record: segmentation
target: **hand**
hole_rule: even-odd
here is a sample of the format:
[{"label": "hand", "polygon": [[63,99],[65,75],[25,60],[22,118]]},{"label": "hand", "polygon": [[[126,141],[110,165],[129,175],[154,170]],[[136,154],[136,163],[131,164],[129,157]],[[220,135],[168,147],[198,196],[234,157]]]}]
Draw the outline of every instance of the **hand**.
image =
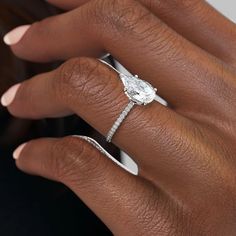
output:
[{"label": "hand", "polygon": [[73,136],[60,139],[49,138],[31,141],[19,147],[14,154],[17,166],[26,172],[62,182],[70,188],[102,219],[115,235],[235,235],[236,229],[235,219],[236,199],[236,145],[236,131],[235,124],[236,110],[235,47],[236,30],[235,25],[220,15],[204,1],[158,1],[104,0],[84,1],[50,0],[64,8],[73,10],[59,16],[52,17],[32,25],[18,28],[4,38],[17,56],[25,59],[42,62],[61,59],[70,59],[54,71],[36,76],[30,80],[14,86],[3,96],[2,101],[12,114],[18,117],[35,119],[47,117],[59,117],[76,113],[104,135],[108,132],[115,120],[127,104],[128,100],[123,91],[123,86],[114,71],[97,60],[88,57],[98,57],[108,51],[133,73],[148,81],[158,88],[159,95],[169,102],[168,108],[156,102],[144,107],[136,107],[125,120],[113,139],[115,144],[134,158],[139,167],[139,175],[135,176],[121,168],[83,139]]}]

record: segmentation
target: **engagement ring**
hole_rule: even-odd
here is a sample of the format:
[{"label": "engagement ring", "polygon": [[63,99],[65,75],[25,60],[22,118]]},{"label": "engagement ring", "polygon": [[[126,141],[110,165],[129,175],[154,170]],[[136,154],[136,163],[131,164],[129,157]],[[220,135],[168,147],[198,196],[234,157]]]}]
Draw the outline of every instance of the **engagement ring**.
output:
[{"label": "engagement ring", "polygon": [[128,104],[117,119],[108,133],[106,138],[107,142],[111,142],[112,139],[116,132],[130,112],[135,105],[143,106],[147,105],[151,103],[155,100],[156,96],[157,89],[152,86],[151,84],[146,81],[141,79],[136,75],[134,76],[130,75],[126,75],[120,72],[114,68],[109,64],[101,60],[104,63],[108,65],[117,72],[118,72],[120,78],[124,86],[124,91],[129,100]]}]

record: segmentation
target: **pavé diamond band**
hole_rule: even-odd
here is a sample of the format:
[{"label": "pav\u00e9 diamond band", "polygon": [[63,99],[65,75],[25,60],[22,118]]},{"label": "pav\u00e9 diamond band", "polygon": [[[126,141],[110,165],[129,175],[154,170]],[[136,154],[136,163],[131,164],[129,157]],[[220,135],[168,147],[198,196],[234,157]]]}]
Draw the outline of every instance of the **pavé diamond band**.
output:
[{"label": "pav\u00e9 diamond band", "polygon": [[153,87],[150,83],[141,79],[136,75],[135,76],[129,75],[125,75],[114,68],[109,64],[101,60],[104,63],[111,67],[118,73],[121,80],[124,86],[124,91],[126,95],[129,99],[129,103],[128,104],[117,119],[108,133],[106,138],[107,142],[111,142],[112,139],[116,132],[130,112],[135,105],[147,105],[153,102],[155,99],[157,95],[156,94],[157,89]]},{"label": "pav\u00e9 diamond band", "polygon": [[135,103],[131,101],[129,103],[120,115],[118,119],[117,119],[109,132],[108,132],[106,140],[108,141],[106,142],[111,142],[112,138],[124,120],[132,109],[134,107]]}]

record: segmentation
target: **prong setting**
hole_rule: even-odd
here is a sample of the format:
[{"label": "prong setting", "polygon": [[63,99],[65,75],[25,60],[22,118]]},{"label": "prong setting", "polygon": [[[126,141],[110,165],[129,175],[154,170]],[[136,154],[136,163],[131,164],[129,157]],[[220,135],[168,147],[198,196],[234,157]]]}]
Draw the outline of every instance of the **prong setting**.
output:
[{"label": "prong setting", "polygon": [[120,74],[120,77],[124,85],[125,89],[125,93],[129,99],[130,100],[134,102],[135,104],[140,105],[146,105],[150,103],[155,99],[157,90],[149,83],[139,78],[138,75],[132,76],[131,76]]}]

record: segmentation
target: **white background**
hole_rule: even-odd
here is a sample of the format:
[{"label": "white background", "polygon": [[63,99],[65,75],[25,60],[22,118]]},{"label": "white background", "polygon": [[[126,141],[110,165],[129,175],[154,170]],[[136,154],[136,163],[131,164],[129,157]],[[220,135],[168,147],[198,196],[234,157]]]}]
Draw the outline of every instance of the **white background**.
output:
[{"label": "white background", "polygon": [[208,0],[209,4],[210,3],[216,8],[229,18],[233,21],[236,22],[236,0]]},{"label": "white background", "polygon": [[[207,1],[211,4],[218,10],[223,14],[233,21],[236,22],[236,0],[209,0]],[[134,172],[137,173],[137,167],[135,163],[127,156],[124,153],[123,158],[123,163],[130,169]]]}]

